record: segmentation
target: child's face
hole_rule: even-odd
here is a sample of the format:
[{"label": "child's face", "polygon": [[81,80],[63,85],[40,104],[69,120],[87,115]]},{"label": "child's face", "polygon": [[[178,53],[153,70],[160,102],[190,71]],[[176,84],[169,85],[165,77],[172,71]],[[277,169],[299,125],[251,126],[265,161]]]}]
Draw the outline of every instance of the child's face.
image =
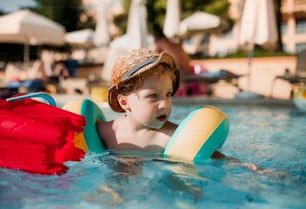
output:
[{"label": "child's face", "polygon": [[136,122],[148,128],[156,129],[160,129],[164,125],[168,118],[171,112],[172,108],[172,92],[173,86],[171,77],[170,73],[166,73],[161,76],[153,75],[149,77],[144,79],[143,86],[129,94],[126,98],[127,98],[127,103],[129,108],[128,115],[132,117]]}]

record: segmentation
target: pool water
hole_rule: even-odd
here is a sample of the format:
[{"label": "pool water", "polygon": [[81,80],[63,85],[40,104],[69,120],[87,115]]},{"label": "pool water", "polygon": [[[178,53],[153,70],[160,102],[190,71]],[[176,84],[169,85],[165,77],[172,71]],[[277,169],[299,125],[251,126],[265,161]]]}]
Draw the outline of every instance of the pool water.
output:
[{"label": "pool water", "polygon": [[[268,107],[252,105],[227,105],[215,104],[228,115],[231,126],[229,136],[220,152],[239,160],[239,162],[220,160],[208,160],[200,164],[189,164],[162,160],[156,156],[130,155],[117,155],[107,152],[100,154],[89,154],[80,162],[67,162],[70,171],[62,175],[41,175],[6,169],[0,169],[0,208],[83,208],[159,208],[208,208],[229,209],[233,208],[296,209],[305,208],[306,202],[306,127],[306,114],[298,111],[294,106],[279,106],[273,105]],[[179,123],[196,105],[186,105],[176,104],[170,120]],[[257,165],[269,172],[253,171],[246,166],[249,162]]]}]

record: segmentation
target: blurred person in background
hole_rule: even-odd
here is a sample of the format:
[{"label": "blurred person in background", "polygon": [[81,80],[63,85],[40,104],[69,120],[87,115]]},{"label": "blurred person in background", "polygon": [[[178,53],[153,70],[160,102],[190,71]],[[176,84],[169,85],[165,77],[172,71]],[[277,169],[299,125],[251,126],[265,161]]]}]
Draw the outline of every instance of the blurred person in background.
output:
[{"label": "blurred person in background", "polygon": [[169,53],[175,60],[181,71],[181,75],[182,77],[186,76],[191,75],[193,74],[192,69],[190,63],[190,58],[188,54],[184,50],[181,42],[175,42],[168,39],[164,34],[161,28],[157,26],[156,25],[154,31],[155,47],[155,51],[159,52],[165,51]]}]

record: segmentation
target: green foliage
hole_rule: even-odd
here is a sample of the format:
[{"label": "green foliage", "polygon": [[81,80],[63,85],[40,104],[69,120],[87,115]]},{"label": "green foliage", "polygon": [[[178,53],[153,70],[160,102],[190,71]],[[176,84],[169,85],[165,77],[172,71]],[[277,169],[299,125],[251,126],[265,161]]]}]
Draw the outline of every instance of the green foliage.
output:
[{"label": "green foliage", "polygon": [[81,0],[35,0],[35,1],[37,5],[36,11],[41,14],[65,26],[65,27],[67,31],[71,31],[76,30],[80,28],[79,25],[80,24],[79,19],[80,15],[82,11],[81,2]]},{"label": "green foliage", "polygon": [[[81,0],[35,0],[37,6],[36,11],[41,14],[65,26],[67,31],[71,31],[81,29],[88,27],[93,27],[93,23],[90,19],[88,23],[80,23],[80,16],[83,11],[81,4]],[[203,11],[227,18],[227,10],[230,4],[228,0],[181,0],[181,9],[182,13],[181,15],[182,19],[190,15],[196,11]],[[167,4],[167,0],[147,0],[148,27],[151,33],[153,29],[153,25],[157,24],[161,27],[163,26],[165,18]],[[125,14],[122,16],[114,20],[116,25],[120,28],[122,34],[125,33],[127,24],[128,14],[131,2],[131,0],[123,0],[123,5],[125,9]]]},{"label": "green foliage", "polygon": [[[224,14],[227,14],[227,10],[230,5],[229,1],[227,0],[181,0],[181,19],[185,18],[193,13],[197,11],[203,11],[227,18],[229,18]],[[147,0],[148,28],[152,32],[154,25],[163,26],[166,14],[167,0]],[[131,0],[126,0],[122,2],[124,2],[125,14],[125,19],[121,18],[121,20],[116,22],[121,30],[124,31],[126,30],[126,25],[128,14],[130,4]]]},{"label": "green foliage", "polygon": [[230,5],[230,2],[227,0],[219,0],[217,1],[213,1],[209,4],[206,5],[204,9],[207,12],[216,15],[226,18],[227,16],[227,12],[226,12]]}]

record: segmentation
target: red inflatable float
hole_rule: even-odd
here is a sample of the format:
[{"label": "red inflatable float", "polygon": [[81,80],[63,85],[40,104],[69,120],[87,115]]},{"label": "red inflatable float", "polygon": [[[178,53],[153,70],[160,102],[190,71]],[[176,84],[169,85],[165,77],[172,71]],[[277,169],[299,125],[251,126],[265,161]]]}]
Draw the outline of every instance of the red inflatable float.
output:
[{"label": "red inflatable float", "polygon": [[[78,161],[82,159],[85,154],[83,150],[74,146],[73,142],[75,134],[79,133],[84,131],[85,121],[84,117],[56,107],[55,103],[52,97],[43,93],[33,93],[35,94],[24,95],[10,98],[6,100],[0,100],[0,167],[13,168],[35,173],[50,174],[56,174],[64,172],[68,169],[64,164],[65,161]],[[49,104],[44,103],[34,99],[31,97],[40,97],[46,100]]]}]

